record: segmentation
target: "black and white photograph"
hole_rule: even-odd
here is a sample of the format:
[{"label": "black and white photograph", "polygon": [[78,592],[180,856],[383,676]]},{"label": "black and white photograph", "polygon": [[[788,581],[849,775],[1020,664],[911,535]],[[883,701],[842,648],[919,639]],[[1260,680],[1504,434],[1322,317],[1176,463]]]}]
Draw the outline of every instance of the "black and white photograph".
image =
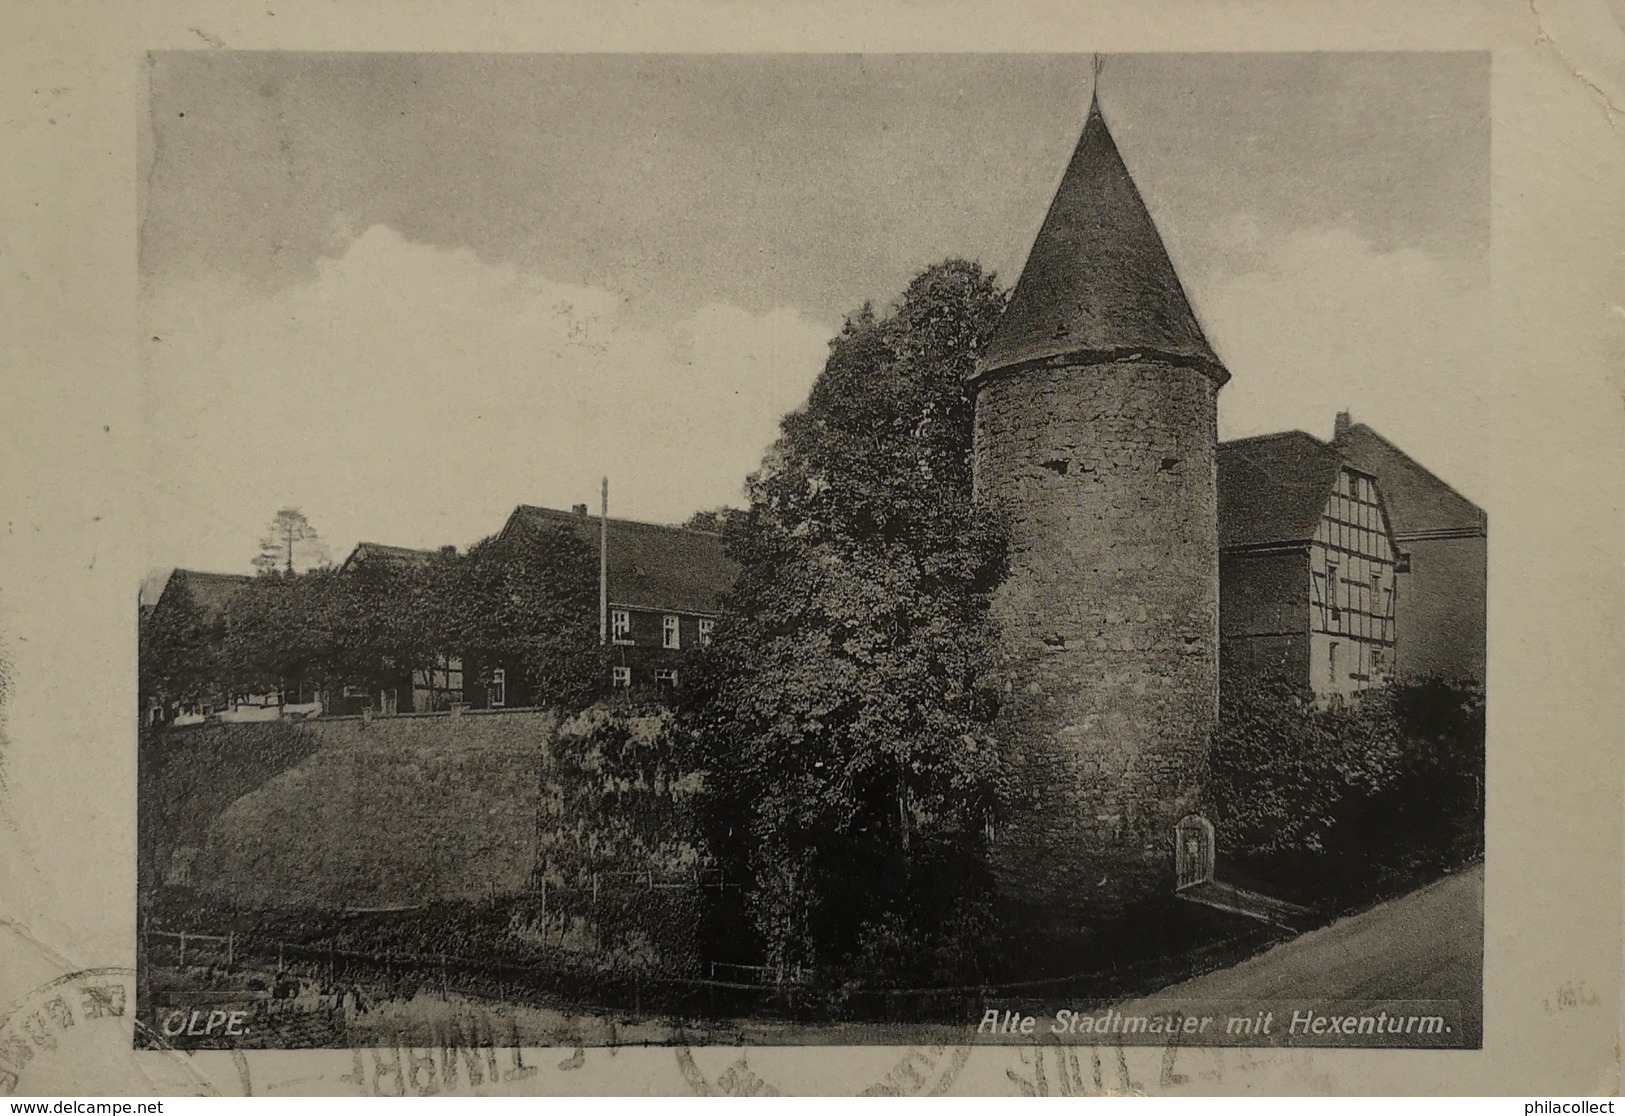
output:
[{"label": "black and white photograph", "polygon": [[1491,101],[1491,53],[434,54],[196,49],[144,57],[138,200],[140,585],[128,587],[136,636],[135,1047],[178,1050],[410,1047],[487,1051],[608,1046],[1028,1045],[1481,1048],[1484,1031],[1487,608],[1528,571],[1490,573]]},{"label": "black and white photograph", "polygon": [[201,1108],[332,1111],[408,1098],[427,1108],[809,1106],[822,1097],[1065,1098],[1251,1116],[1315,1107],[1392,1116],[1606,1116],[1619,1093],[1625,1016],[1625,533],[1625,23],[1618,0],[997,0],[540,0],[525,4],[371,0],[0,0],[0,1104],[16,1116],[198,1116]]}]

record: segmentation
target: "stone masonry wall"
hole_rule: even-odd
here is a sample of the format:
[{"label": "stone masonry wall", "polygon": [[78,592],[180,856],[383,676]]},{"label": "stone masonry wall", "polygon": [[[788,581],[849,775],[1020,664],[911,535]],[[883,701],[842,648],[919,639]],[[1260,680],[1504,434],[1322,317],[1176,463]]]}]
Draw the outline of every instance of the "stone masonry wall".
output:
[{"label": "stone masonry wall", "polygon": [[983,382],[978,398],[975,437],[977,498],[1009,512],[1012,526],[1010,572],[993,606],[1005,632],[1008,678],[1001,731],[1010,744],[1017,790],[995,839],[996,867],[1007,902],[1044,924],[1076,931],[1172,884],[1172,826],[1196,801],[1218,699],[1218,549],[1216,515],[1216,385],[1200,371],[1148,361],[1027,369]]}]

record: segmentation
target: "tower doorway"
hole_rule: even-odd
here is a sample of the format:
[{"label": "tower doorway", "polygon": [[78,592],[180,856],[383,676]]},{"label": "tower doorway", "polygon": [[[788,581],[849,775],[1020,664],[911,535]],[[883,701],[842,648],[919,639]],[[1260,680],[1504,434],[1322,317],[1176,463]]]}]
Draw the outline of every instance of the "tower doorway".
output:
[{"label": "tower doorway", "polygon": [[1215,832],[1212,823],[1203,816],[1192,814],[1180,820],[1175,827],[1176,890],[1213,880],[1215,868]]}]

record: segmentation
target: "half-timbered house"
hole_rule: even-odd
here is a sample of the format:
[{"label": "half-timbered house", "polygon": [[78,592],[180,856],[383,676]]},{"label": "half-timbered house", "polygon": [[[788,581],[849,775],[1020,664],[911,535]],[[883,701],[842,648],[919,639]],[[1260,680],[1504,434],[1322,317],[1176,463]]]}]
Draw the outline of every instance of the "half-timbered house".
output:
[{"label": "half-timbered house", "polygon": [[1321,698],[1346,697],[1386,682],[1395,670],[1398,553],[1377,476],[1348,462],[1335,447],[1299,430],[1220,444],[1218,457],[1221,677],[1226,686],[1258,681],[1285,681],[1304,686]]},{"label": "half-timbered house", "polygon": [[1484,682],[1486,669],[1487,517],[1485,511],[1370,426],[1352,421],[1347,411],[1337,414],[1333,444],[1348,462],[1378,478],[1393,535],[1403,559],[1398,592],[1403,601],[1396,636],[1396,670],[1402,677]]}]

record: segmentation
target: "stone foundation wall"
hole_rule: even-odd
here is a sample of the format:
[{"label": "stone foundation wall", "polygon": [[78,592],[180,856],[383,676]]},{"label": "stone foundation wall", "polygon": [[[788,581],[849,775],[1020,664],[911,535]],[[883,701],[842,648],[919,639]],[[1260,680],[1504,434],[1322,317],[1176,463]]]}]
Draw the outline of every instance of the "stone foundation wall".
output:
[{"label": "stone foundation wall", "polygon": [[978,398],[975,437],[977,497],[1011,514],[1010,572],[993,605],[1005,633],[1008,674],[1002,733],[1012,752],[1016,789],[996,837],[996,865],[1007,899],[1049,921],[1074,927],[1112,914],[1173,880],[1172,828],[1197,800],[1218,698],[1218,550],[1216,512],[1216,385],[1200,371],[1150,361],[1035,368],[984,381]]}]

